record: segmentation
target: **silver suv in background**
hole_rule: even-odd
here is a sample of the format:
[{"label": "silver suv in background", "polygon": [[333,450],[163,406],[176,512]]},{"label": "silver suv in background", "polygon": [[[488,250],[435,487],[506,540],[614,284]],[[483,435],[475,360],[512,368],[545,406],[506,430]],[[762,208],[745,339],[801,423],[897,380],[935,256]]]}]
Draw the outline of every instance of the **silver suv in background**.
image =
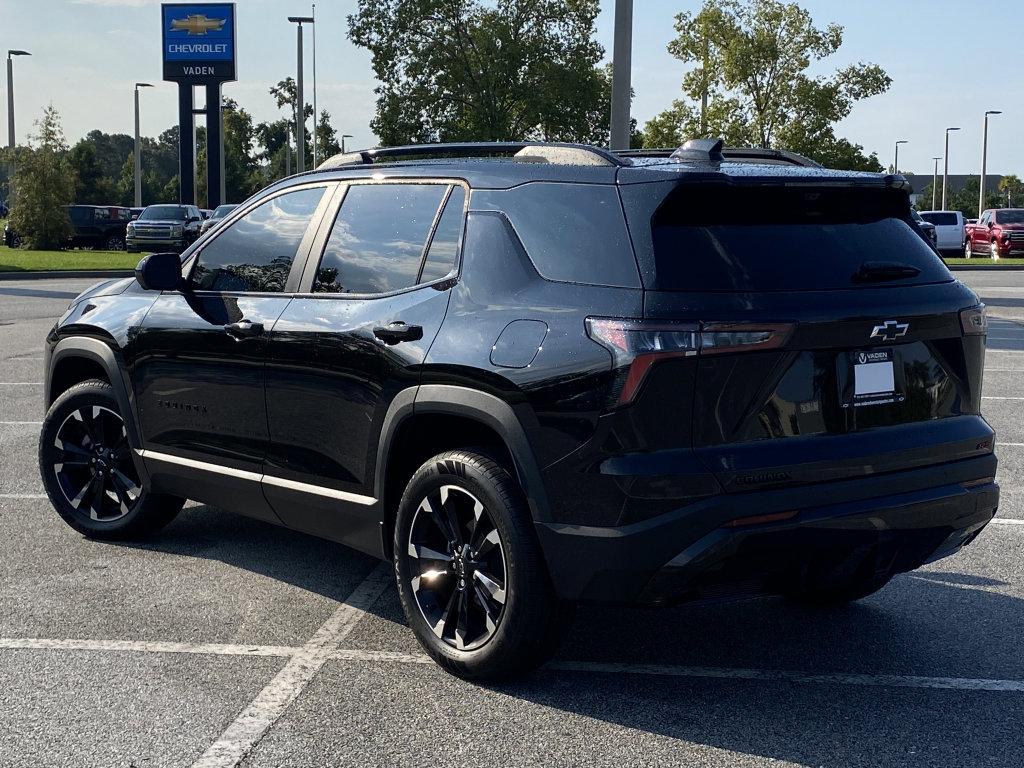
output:
[{"label": "silver suv in background", "polygon": [[965,237],[965,220],[961,211],[922,211],[921,216],[924,220],[934,225],[936,229],[937,249],[940,253],[954,251],[959,252],[964,249]]},{"label": "silver suv in background", "polygon": [[232,211],[238,206],[235,204],[225,204],[219,206],[213,210],[212,215],[202,222],[200,226],[200,234],[204,233],[218,224]]}]

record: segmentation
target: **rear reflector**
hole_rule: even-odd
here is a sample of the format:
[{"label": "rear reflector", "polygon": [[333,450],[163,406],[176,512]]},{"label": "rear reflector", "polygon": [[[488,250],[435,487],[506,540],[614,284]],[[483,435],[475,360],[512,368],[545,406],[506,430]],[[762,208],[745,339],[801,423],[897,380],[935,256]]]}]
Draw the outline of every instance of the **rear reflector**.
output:
[{"label": "rear reflector", "polygon": [[767,523],[777,522],[791,519],[797,517],[798,511],[787,511],[778,513],[768,514],[739,518],[726,523],[721,527],[728,528],[735,528]]},{"label": "rear reflector", "polygon": [[591,317],[586,320],[587,334],[591,339],[605,347],[613,354],[613,368],[624,370],[625,374],[617,400],[618,404],[626,404],[633,400],[652,366],[667,358],[768,350],[783,346],[795,328],[795,324],[765,323],[669,323],[660,321]]}]

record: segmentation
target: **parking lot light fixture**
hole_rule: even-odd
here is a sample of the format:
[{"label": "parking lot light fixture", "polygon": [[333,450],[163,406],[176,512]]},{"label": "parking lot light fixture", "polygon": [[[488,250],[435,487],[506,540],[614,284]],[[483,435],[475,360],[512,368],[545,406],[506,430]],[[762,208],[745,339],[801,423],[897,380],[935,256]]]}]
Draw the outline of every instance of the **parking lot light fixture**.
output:
[{"label": "parking lot light fixture", "polygon": [[7,53],[7,79],[8,101],[8,148],[14,149],[15,143],[14,93],[13,84],[13,57],[18,56],[26,56],[31,55],[29,52],[17,49],[9,49]]},{"label": "parking lot light fixture", "polygon": [[937,198],[938,176],[938,162],[944,158],[940,157],[933,157],[934,165],[931,209],[936,211]]},{"label": "parking lot light fixture", "polygon": [[942,205],[942,210],[946,210],[947,206],[947,202],[949,159],[949,132],[962,130],[958,127],[948,127],[945,132],[945,146],[944,167],[943,182]]},{"label": "parking lot light fixture", "polygon": [[900,145],[909,143],[909,140],[897,140],[895,143],[895,153],[893,169],[893,174],[899,174],[899,165],[898,161],[899,155],[899,149]]},{"label": "parking lot light fixture", "polygon": [[985,207],[986,187],[987,159],[988,128],[989,116],[1002,114],[1001,110],[987,110],[984,115],[983,135],[982,160],[979,197],[978,216],[980,216]]},{"label": "parking lot light fixture", "polygon": [[142,206],[141,182],[141,157],[140,134],[140,112],[139,89],[142,88],[153,87],[152,83],[136,82],[134,88],[134,206],[137,208]]},{"label": "parking lot light fixture", "polygon": [[[298,174],[305,171],[305,129],[304,98],[303,87],[304,83],[303,74],[303,24],[314,24],[314,17],[294,16],[288,16],[288,21],[297,25],[297,65],[296,88],[296,124],[295,128],[296,144],[296,154],[297,158],[296,167]],[[316,123],[316,115],[314,115],[314,131]]]},{"label": "parking lot light fixture", "polygon": [[340,137],[341,139],[341,153],[345,155],[346,149],[346,145],[345,140],[348,138],[353,138],[353,136],[349,134],[344,134]]}]

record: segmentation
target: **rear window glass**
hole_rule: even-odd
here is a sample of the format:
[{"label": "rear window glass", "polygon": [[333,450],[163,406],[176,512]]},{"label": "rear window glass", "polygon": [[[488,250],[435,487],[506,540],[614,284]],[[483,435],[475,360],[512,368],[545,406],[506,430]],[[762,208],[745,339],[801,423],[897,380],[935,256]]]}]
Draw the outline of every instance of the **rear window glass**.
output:
[{"label": "rear window glass", "polygon": [[[906,195],[896,190],[862,189],[816,189],[805,187],[744,189],[722,185],[685,184],[670,193],[652,219],[652,234],[656,274],[653,286],[660,290],[701,291],[758,291],[823,290],[882,285],[908,285],[952,280],[952,276],[938,257],[910,225]],[[865,262],[883,262],[909,266],[921,271],[916,277],[882,283],[855,282],[854,275]]]},{"label": "rear window glass", "polygon": [[926,221],[938,226],[954,226],[958,224],[956,213],[921,213],[921,217]]}]

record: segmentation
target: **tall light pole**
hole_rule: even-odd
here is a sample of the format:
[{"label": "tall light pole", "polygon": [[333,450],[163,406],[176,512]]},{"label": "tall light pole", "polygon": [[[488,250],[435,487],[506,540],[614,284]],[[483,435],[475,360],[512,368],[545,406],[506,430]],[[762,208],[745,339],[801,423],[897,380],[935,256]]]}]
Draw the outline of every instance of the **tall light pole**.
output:
[{"label": "tall light pole", "polygon": [[958,127],[948,127],[945,132],[945,148],[944,167],[943,182],[942,205],[942,210],[946,210],[947,206],[948,168],[949,170],[949,132],[962,130]]},{"label": "tall light pole", "polygon": [[612,71],[612,93],[610,145],[611,150],[629,149],[630,143],[631,74],[633,7],[632,0],[615,0],[615,24]]},{"label": "tall light pole", "polygon": [[140,109],[139,88],[152,87],[152,84],[136,82],[134,86],[134,207],[142,207],[142,183],[141,160],[140,127]]},{"label": "tall light pole", "polygon": [[13,61],[11,57],[31,55],[28,51],[13,49],[7,51],[7,77],[8,99],[8,148],[14,149],[16,143],[15,136],[14,101],[13,78]]},{"label": "tall light pole", "polygon": [[305,126],[303,80],[303,24],[313,24],[315,20],[311,17],[288,16],[288,21],[297,24],[297,66],[296,89],[296,126],[297,172],[302,173],[305,169]]},{"label": "tall light pole", "polygon": [[317,103],[316,66],[316,40],[315,11],[316,5],[312,2],[312,11],[311,16],[314,20],[312,28],[312,66],[313,88],[313,116],[314,122],[312,136],[312,150],[313,168],[318,167],[318,142],[317,129],[319,117]]},{"label": "tall light pole", "polygon": [[894,174],[899,174],[898,157],[899,159],[899,149],[900,145],[909,143],[908,140],[897,140],[895,143],[895,153],[893,169]]},{"label": "tall light pole", "polygon": [[937,200],[938,174],[938,162],[943,158],[939,157],[933,157],[934,165],[932,192],[932,199],[931,210],[936,210]]},{"label": "tall light pole", "polygon": [[346,150],[346,146],[345,141],[348,138],[352,138],[353,136],[348,134],[344,134],[340,137],[341,139],[341,154],[345,154]]},{"label": "tall light pole", "polygon": [[988,124],[990,115],[999,115],[1003,113],[998,110],[990,110],[985,112],[984,117],[982,159],[979,200],[978,215],[980,218],[982,212],[985,208],[986,184],[987,162]]}]

